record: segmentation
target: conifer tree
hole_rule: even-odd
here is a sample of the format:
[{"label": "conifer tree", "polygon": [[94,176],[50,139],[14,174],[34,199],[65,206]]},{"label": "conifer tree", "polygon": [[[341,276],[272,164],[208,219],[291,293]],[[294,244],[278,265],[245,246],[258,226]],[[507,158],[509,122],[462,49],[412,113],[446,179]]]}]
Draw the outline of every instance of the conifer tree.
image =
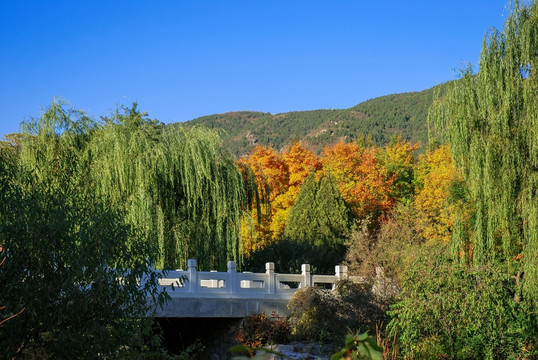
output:
[{"label": "conifer tree", "polygon": [[312,243],[316,241],[317,236],[315,229],[319,227],[318,213],[317,194],[319,189],[319,185],[313,172],[311,172],[305,179],[298,196],[291,210],[284,232],[284,236],[290,239],[305,241]]},{"label": "conifer tree", "polygon": [[310,247],[311,251],[308,261],[319,271],[329,272],[333,270],[335,265],[342,261],[345,251],[345,241],[351,231],[352,219],[352,212],[345,203],[334,177],[329,172],[318,182],[313,172],[306,177],[297,199],[291,209],[284,233],[284,239],[304,244]]},{"label": "conifer tree", "polygon": [[336,180],[329,171],[321,180],[318,191],[316,195],[317,215],[318,235],[324,243],[319,245],[339,248],[343,248],[345,237],[350,233],[351,215],[351,211],[345,203],[343,198],[339,190]]}]

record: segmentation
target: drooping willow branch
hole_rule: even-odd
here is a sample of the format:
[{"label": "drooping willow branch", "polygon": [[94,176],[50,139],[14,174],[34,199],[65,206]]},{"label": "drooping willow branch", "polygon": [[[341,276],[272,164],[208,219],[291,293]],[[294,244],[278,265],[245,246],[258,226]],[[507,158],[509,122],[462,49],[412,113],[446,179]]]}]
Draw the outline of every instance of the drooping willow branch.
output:
[{"label": "drooping willow branch", "polygon": [[217,132],[203,127],[186,129],[176,126],[166,126],[148,118],[137,110],[136,104],[131,108],[122,108],[111,117],[95,122],[82,113],[68,108],[61,102],[54,102],[41,118],[25,124],[26,133],[21,154],[22,163],[34,170],[43,181],[50,181],[50,186],[74,186],[88,196],[96,196],[122,209],[125,215],[125,221],[152,238],[159,250],[155,266],[162,268],[174,268],[185,267],[187,258],[197,258],[201,269],[225,268],[228,260],[239,260],[240,235],[239,230],[240,214],[247,200],[242,177],[235,160],[225,148]]}]

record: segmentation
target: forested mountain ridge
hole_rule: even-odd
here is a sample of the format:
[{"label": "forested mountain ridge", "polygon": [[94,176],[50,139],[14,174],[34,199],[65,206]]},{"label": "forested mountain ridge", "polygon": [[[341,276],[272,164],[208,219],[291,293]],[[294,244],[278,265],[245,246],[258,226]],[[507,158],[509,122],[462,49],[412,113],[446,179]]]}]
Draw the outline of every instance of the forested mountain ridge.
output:
[{"label": "forested mountain ridge", "polygon": [[450,83],[446,83],[418,92],[392,94],[368,100],[348,109],[329,109],[306,111],[298,111],[276,114],[248,111],[231,112],[206,116],[182,123],[188,127],[201,124],[211,128],[219,128],[224,130],[223,137],[230,150],[239,156],[250,152],[255,145],[271,145],[277,149],[284,147],[294,139],[299,140],[318,152],[325,145],[332,144],[342,138],[353,140],[360,134],[371,135],[374,143],[379,146],[389,142],[393,134],[401,134],[404,139],[414,142],[426,143],[428,134],[427,129],[427,119],[428,109],[436,97],[444,94]]}]

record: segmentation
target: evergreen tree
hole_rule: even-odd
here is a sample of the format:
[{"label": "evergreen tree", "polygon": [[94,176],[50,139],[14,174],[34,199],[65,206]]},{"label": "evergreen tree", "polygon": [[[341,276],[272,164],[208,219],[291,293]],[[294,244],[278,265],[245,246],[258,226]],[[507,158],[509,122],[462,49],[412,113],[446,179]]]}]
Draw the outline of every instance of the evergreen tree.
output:
[{"label": "evergreen tree", "polygon": [[315,230],[319,227],[317,199],[317,194],[319,189],[319,185],[316,179],[315,173],[311,172],[305,179],[302,186],[297,199],[291,209],[290,213],[284,232],[284,236],[291,239],[306,241],[313,244],[319,239]]},{"label": "evergreen tree", "polygon": [[321,241],[323,241],[318,245],[336,248],[342,248],[344,244],[345,239],[350,232],[351,217],[351,213],[344,200],[340,192],[335,178],[329,172],[321,179],[319,188],[316,195],[317,215],[317,231]]},{"label": "evergreen tree", "polygon": [[342,261],[345,251],[345,242],[351,231],[352,219],[351,211],[344,201],[335,179],[329,172],[318,182],[314,173],[312,171],[305,180],[302,186],[297,199],[290,211],[284,234],[286,240],[306,245],[310,252],[306,259],[318,272],[332,272],[335,266]]}]

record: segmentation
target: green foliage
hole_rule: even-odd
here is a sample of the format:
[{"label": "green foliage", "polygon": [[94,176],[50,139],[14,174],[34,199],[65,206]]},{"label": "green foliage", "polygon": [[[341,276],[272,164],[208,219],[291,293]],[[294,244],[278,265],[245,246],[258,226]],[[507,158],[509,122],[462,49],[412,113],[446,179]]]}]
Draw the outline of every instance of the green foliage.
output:
[{"label": "green foliage", "polygon": [[[308,234],[306,238],[313,241],[314,245],[317,242],[323,246],[337,248],[343,245],[344,239],[349,235],[352,224],[352,213],[345,203],[343,198],[340,192],[335,178],[331,174],[329,170],[326,175],[321,178],[316,196],[316,205],[317,209],[314,210],[317,222],[313,229],[317,234],[312,233]],[[288,236],[293,237],[293,221],[289,224],[291,228],[287,234]],[[296,202],[298,204],[296,209],[300,212],[302,203]],[[290,219],[295,211],[292,207]],[[303,226],[308,224],[303,222]],[[299,194],[298,201],[301,195]]]},{"label": "green foliage", "polygon": [[408,142],[403,141],[400,136],[395,134],[391,139],[390,143],[385,145],[384,149],[378,152],[377,157],[385,169],[388,178],[393,178],[392,189],[392,195],[397,201],[409,203],[415,194],[416,172],[416,157],[415,152],[421,147],[418,143],[413,145]]},{"label": "green foliage", "polygon": [[321,272],[332,272],[332,266],[341,262],[345,251],[345,241],[352,228],[352,214],[344,201],[333,176],[329,173],[318,183],[314,173],[311,173],[304,181],[298,196],[291,210],[284,232],[284,237],[290,241],[298,243],[304,243],[319,250],[324,250],[323,257],[312,258],[310,264]]},{"label": "green foliage", "polygon": [[7,155],[8,154],[17,155],[20,153],[21,141],[21,134],[19,133],[11,133],[13,134],[8,134],[3,137],[0,141],[0,152],[1,152]]},{"label": "green foliage", "polygon": [[399,345],[402,355],[411,358],[498,359],[515,359],[519,356],[537,356],[538,325],[536,313],[526,304],[515,300],[515,295],[520,292],[509,270],[500,265],[481,266],[470,269],[444,260],[438,260],[433,265],[424,261],[416,262],[404,284],[401,300],[393,306],[390,314],[394,317],[388,326],[391,336],[398,335]]},{"label": "green foliage", "polygon": [[444,94],[448,85],[439,85],[433,88],[418,92],[395,94],[369,100],[348,109],[335,110],[296,111],[287,113],[275,114],[256,112],[236,112],[206,116],[184,123],[185,126],[204,125],[210,128],[225,130],[224,139],[231,151],[237,155],[243,155],[249,152],[257,145],[270,146],[279,149],[291,143],[293,139],[300,141],[316,150],[321,150],[324,146],[332,144],[342,138],[353,140],[357,139],[359,134],[370,134],[375,144],[379,146],[389,143],[393,134],[401,134],[403,138],[415,142],[419,141],[425,143],[427,139],[427,130],[426,121],[428,110],[434,98],[435,93]]},{"label": "green foliage", "polygon": [[462,231],[455,234],[456,245],[461,252],[471,247],[470,258],[475,264],[491,263],[497,259],[508,259],[523,253],[522,266],[525,273],[524,288],[527,295],[538,305],[538,173],[538,138],[536,131],[538,124],[538,78],[536,70],[538,63],[538,5],[535,1],[524,7],[516,0],[513,10],[506,20],[504,31],[491,30],[484,39],[478,73],[474,75],[469,67],[444,100],[437,102],[430,112],[430,120],[439,134],[444,133],[449,140],[455,162],[463,172],[472,208],[472,215],[468,232]]},{"label": "green foliage", "polygon": [[368,290],[357,284],[345,280],[337,284],[336,291],[326,290],[313,287],[300,290],[295,293],[288,306],[291,312],[289,319],[292,334],[298,341],[330,342],[337,343],[341,341],[348,331],[367,330],[375,330],[376,324],[382,322],[384,317],[384,304],[379,302]]},{"label": "green foliage", "polygon": [[97,122],[58,99],[39,118],[24,122],[21,138],[11,138],[0,147],[0,240],[6,259],[0,271],[2,320],[24,309],[21,314],[5,323],[0,338],[3,355],[33,358],[94,358],[98,357],[129,358],[167,358],[158,347],[145,345],[142,332],[146,327],[148,296],[159,302],[163,300],[163,294],[158,294],[155,275],[139,284],[156,260],[160,266],[179,267],[190,257],[197,257],[202,268],[225,267],[228,259],[238,259],[240,210],[245,206],[244,187],[235,160],[224,148],[217,132],[198,127],[187,130],[167,128],[138,111],[136,105]]},{"label": "green foliage", "polygon": [[145,237],[158,244],[160,256],[155,258],[157,268],[174,268],[185,267],[188,258],[198,258],[200,269],[225,268],[228,260],[233,259],[239,262],[239,217],[246,200],[242,178],[234,159],[225,149],[217,132],[201,127],[194,127],[187,130],[180,128],[167,128],[138,111],[136,104],[131,108],[122,108],[110,118],[103,118],[99,124],[78,111],[70,109],[62,101],[55,101],[41,118],[25,123],[23,127],[26,133],[22,146],[21,159],[24,167],[33,170],[40,181],[47,181],[53,187],[70,187],[89,196],[93,196],[113,204],[124,212],[123,222],[136,227]]},{"label": "green foliage", "polygon": [[[0,272],[0,304],[5,305],[4,314],[11,315],[25,309],[22,313],[4,324],[0,336],[0,347],[5,357],[82,359],[109,356],[116,357],[139,345],[140,335],[145,321],[139,318],[146,316],[148,296],[158,299],[156,277],[151,277],[141,289],[138,282],[150,271],[150,260],[156,252],[148,241],[131,227],[122,222],[122,214],[117,208],[80,190],[86,182],[81,161],[75,155],[83,141],[78,137],[85,137],[85,133],[71,134],[65,127],[63,133],[48,132],[48,136],[56,138],[56,146],[46,144],[56,149],[56,157],[40,152],[40,148],[30,148],[39,160],[51,162],[51,169],[37,168],[31,172],[20,166],[16,157],[2,156],[0,163],[0,242],[5,260]],[[44,140],[37,137],[32,137],[37,142]]]},{"label": "green foliage", "polygon": [[312,172],[306,177],[296,200],[290,211],[284,234],[286,237],[290,237],[295,239],[308,241],[313,243],[318,240],[312,225],[317,221],[318,214],[317,197],[319,189],[319,184],[316,179],[315,173]]},{"label": "green foliage", "polygon": [[363,334],[348,335],[346,336],[345,347],[341,351],[336,353],[331,356],[331,360],[350,359],[362,359],[383,360],[383,348],[378,345],[373,337],[367,333],[361,333]]}]

